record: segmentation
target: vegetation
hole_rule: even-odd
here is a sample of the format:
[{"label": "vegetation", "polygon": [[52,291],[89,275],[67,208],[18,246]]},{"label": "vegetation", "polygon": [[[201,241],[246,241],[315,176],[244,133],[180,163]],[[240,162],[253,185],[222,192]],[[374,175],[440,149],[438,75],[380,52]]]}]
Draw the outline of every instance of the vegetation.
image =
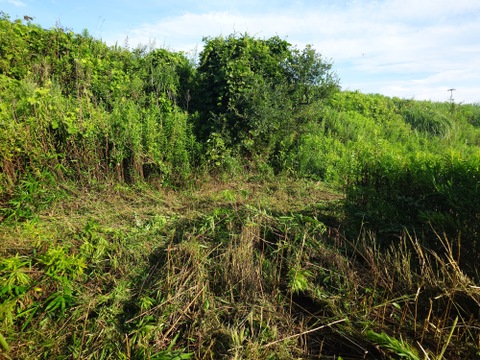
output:
[{"label": "vegetation", "polygon": [[204,39],[205,45],[197,63],[183,54],[160,49],[110,47],[88,35],[57,28],[47,30],[1,14],[0,28],[0,357],[7,359],[309,359],[480,359],[480,276],[476,262],[480,255],[480,109],[479,105],[416,101],[341,90],[331,64],[312,48],[298,49],[278,37],[259,40],[245,33]]},{"label": "vegetation", "polygon": [[289,43],[276,37],[266,40],[256,39],[246,35],[232,35],[227,38],[204,38],[205,46],[200,56],[198,71],[199,84],[198,93],[195,97],[199,103],[198,108],[202,116],[202,128],[198,133],[209,135],[213,132],[219,133],[231,143],[236,144],[241,143],[246,150],[260,150],[264,152],[270,150],[268,145],[273,146],[279,135],[283,136],[286,131],[291,131],[293,114],[299,107],[326,97],[332,92],[338,89],[337,80],[331,71],[331,64],[325,62],[310,46],[301,51],[291,48]]}]

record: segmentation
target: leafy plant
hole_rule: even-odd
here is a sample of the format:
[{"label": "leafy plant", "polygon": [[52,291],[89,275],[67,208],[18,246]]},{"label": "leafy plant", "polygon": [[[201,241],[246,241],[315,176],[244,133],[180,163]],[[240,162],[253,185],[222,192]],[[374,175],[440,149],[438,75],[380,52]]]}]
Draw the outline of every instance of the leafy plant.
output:
[{"label": "leafy plant", "polygon": [[41,173],[40,180],[30,174],[28,174],[26,179],[22,180],[17,187],[15,196],[8,201],[8,207],[0,209],[6,219],[14,219],[18,220],[23,219],[29,219],[33,217],[39,209],[45,208],[47,206],[56,198],[55,192],[49,189],[54,181],[53,176],[47,172]]},{"label": "leafy plant", "polygon": [[4,351],[8,353],[10,351],[10,347],[4,336],[0,333],[0,344]]},{"label": "leafy plant", "polygon": [[45,254],[40,256],[39,259],[40,263],[45,266],[45,273],[55,278],[63,278],[71,281],[76,279],[83,274],[84,270],[86,267],[85,259],[79,255],[75,254],[68,254],[66,248],[62,246],[50,247]]},{"label": "leafy plant", "polygon": [[67,308],[71,306],[74,302],[75,298],[71,288],[71,284],[66,283],[61,290],[57,291],[51,295],[45,300],[46,304],[45,311],[48,313],[53,313],[57,310],[60,310],[60,314],[63,315]]},{"label": "leafy plant", "polygon": [[14,256],[5,258],[0,261],[0,274],[2,281],[0,293],[0,296],[7,296],[11,295],[18,296],[25,293],[29,287],[32,279],[28,274],[31,269],[31,260],[18,254]]},{"label": "leafy plant", "polygon": [[419,360],[421,359],[416,350],[414,349],[404,341],[401,339],[399,340],[386,334],[384,332],[380,334],[370,330],[367,333],[368,338],[372,340],[376,344],[382,348],[402,358],[410,360]]},{"label": "leafy plant", "polygon": [[313,275],[311,271],[303,269],[296,267],[292,267],[288,273],[289,283],[289,287],[293,293],[298,293],[303,292],[310,289],[310,279]]}]

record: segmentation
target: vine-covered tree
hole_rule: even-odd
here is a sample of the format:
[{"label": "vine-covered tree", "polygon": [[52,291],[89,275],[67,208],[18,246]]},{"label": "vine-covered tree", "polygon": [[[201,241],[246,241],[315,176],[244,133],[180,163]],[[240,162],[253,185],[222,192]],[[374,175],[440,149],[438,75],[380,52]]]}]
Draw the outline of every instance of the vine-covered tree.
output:
[{"label": "vine-covered tree", "polygon": [[294,111],[300,106],[327,97],[338,89],[338,79],[332,71],[332,64],[327,61],[310,46],[302,50],[298,50],[277,36],[267,39],[257,39],[247,34],[234,34],[227,37],[204,38],[205,46],[200,55],[198,71],[199,86],[196,96],[196,108],[201,114],[200,136],[206,137],[213,132],[220,133],[228,141],[234,144],[253,138],[265,140],[292,119]]}]

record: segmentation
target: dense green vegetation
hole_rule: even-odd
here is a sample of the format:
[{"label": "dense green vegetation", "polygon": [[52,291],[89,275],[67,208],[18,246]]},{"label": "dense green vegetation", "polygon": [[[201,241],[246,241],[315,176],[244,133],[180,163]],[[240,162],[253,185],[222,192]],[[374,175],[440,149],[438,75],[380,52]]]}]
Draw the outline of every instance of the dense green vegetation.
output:
[{"label": "dense green vegetation", "polygon": [[8,359],[298,359],[302,358],[385,359],[480,359],[480,276],[477,265],[480,248],[480,105],[437,103],[342,91],[331,63],[309,46],[299,49],[277,37],[261,40],[244,33],[205,39],[198,61],[184,54],[161,49],[110,47],[85,32],[77,35],[63,28],[45,29],[0,15],[0,357]]}]

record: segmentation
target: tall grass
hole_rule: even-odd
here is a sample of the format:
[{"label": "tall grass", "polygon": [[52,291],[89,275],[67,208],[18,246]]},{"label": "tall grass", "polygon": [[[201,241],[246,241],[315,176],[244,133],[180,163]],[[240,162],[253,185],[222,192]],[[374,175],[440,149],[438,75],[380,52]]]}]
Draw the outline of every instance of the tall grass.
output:
[{"label": "tall grass", "polygon": [[402,229],[407,228],[423,238],[424,244],[437,251],[441,251],[441,245],[437,241],[435,233],[446,233],[450,239],[456,239],[464,245],[462,263],[465,271],[474,276],[479,276],[476,272],[476,260],[480,254],[478,221],[480,215],[478,211],[479,191],[478,183],[480,164],[478,155],[466,158],[457,152],[452,152],[449,157],[419,154],[408,159],[394,159],[389,153],[364,164],[361,174],[347,191],[347,209],[352,220],[356,218],[358,224],[362,223],[369,228],[387,236],[401,233]]}]

